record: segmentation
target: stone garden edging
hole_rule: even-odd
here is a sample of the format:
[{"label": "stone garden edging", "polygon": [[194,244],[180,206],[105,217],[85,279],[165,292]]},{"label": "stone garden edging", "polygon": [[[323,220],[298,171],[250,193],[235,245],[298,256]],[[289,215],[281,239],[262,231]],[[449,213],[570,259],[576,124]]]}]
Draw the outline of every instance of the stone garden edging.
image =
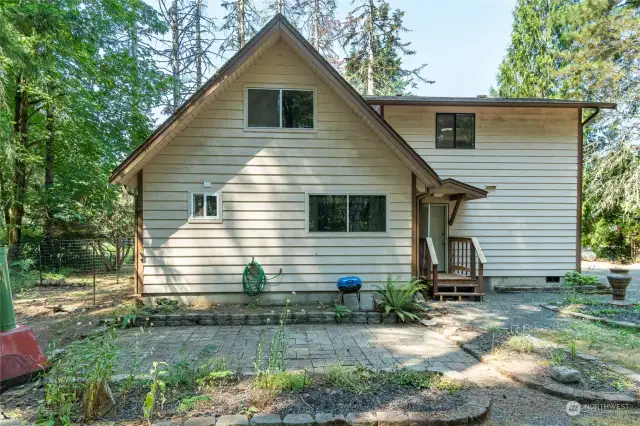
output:
[{"label": "stone garden edging", "polygon": [[570,286],[498,286],[494,286],[493,289],[496,293],[517,293],[524,292],[547,293],[562,293],[571,290],[579,293],[602,294],[611,294],[612,292],[611,287],[604,284],[598,285]]},{"label": "stone garden edging", "polygon": [[[126,319],[132,322],[130,326],[143,327],[184,326],[207,325],[277,325],[280,320],[280,315],[276,313],[251,314],[207,313],[185,313],[183,314],[160,314],[114,317],[100,320],[100,323],[109,325],[120,324]],[[394,324],[398,322],[397,314],[383,314],[379,312],[372,312],[356,311],[343,317],[338,324]],[[325,311],[309,312],[291,312],[290,316],[286,318],[285,324],[337,324],[335,312]]]},{"label": "stone garden edging", "polygon": [[[456,343],[466,352],[470,354],[482,362],[492,367],[502,374],[530,388],[535,389],[554,396],[589,404],[624,404],[636,407],[640,407],[640,401],[633,397],[622,393],[614,392],[606,392],[586,391],[570,387],[556,382],[549,378],[536,377],[526,373],[507,368],[507,363],[500,361],[493,360],[491,355],[483,354],[478,346],[470,343],[467,343],[460,339],[455,339],[449,338]],[[594,359],[600,361],[595,357],[591,357],[585,354],[584,359]],[[626,370],[632,373],[634,371]]]},{"label": "stone garden edging", "polygon": [[562,316],[567,316],[575,318],[587,320],[593,322],[599,322],[619,327],[633,330],[640,331],[640,324],[637,324],[625,321],[618,321],[613,319],[594,316],[577,312],[565,311],[561,310],[558,306],[553,305],[541,304],[540,306],[545,309],[555,312]]},{"label": "stone garden edging", "polygon": [[488,416],[491,404],[491,398],[478,391],[471,391],[469,400],[464,405],[452,410],[428,412],[377,412],[351,413],[346,416],[323,413],[318,413],[314,416],[307,414],[288,414],[283,418],[276,414],[258,414],[249,419],[247,415],[229,415],[201,417],[194,417],[187,419],[170,419],[153,422],[152,426],[256,426],[338,426],[342,425],[361,426],[435,426],[472,424],[482,421]]}]

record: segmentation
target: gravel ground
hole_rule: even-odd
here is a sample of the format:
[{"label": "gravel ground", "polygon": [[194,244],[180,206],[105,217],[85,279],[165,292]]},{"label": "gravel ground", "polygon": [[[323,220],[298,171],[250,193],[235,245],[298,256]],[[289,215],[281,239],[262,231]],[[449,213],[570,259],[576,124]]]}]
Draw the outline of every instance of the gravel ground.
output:
[{"label": "gravel ground", "polygon": [[[483,386],[486,391],[492,398],[491,414],[485,425],[520,425],[543,426],[568,425],[603,425],[608,424],[623,425],[639,425],[640,409],[620,409],[606,410],[596,407],[582,406],[579,416],[571,417],[566,412],[566,406],[569,401],[528,388],[499,374],[496,379]],[[544,293],[510,293],[501,294],[489,293],[483,302],[432,302],[439,324],[445,327],[450,326],[462,327],[471,326],[485,329],[499,327],[516,331],[524,329],[555,329],[564,327],[576,320],[557,316],[554,312],[540,308],[540,304],[566,300],[564,294]],[[640,300],[640,270],[634,272],[634,279],[627,294],[631,300]],[[610,300],[610,295],[595,296],[604,300]],[[599,273],[606,275],[606,270],[603,266]]]}]

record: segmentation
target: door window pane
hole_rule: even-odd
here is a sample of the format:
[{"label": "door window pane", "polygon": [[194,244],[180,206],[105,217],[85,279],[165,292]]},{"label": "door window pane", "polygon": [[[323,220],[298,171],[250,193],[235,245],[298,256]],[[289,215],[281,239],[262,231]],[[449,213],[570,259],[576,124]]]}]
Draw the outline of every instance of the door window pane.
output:
[{"label": "door window pane", "polygon": [[203,194],[194,194],[193,197],[193,217],[203,217],[204,215],[204,198],[205,198]]},{"label": "door window pane", "polygon": [[247,105],[248,111],[247,113],[248,127],[269,128],[280,128],[280,90],[262,89],[247,89]]},{"label": "door window pane", "polygon": [[455,121],[455,114],[437,114],[436,122],[436,148],[455,148],[455,143],[454,139],[455,135],[454,131]]},{"label": "door window pane", "polygon": [[313,118],[313,97],[314,95],[312,91],[288,90],[282,90],[282,128],[299,128],[310,129],[314,127]]},{"label": "door window pane", "polygon": [[309,195],[309,232],[347,232],[347,195]]},{"label": "door window pane", "polygon": [[455,124],[456,124],[455,139],[455,148],[474,148],[474,116],[469,114],[457,114]]},{"label": "door window pane", "polygon": [[349,195],[349,232],[386,232],[386,196],[382,195]]}]

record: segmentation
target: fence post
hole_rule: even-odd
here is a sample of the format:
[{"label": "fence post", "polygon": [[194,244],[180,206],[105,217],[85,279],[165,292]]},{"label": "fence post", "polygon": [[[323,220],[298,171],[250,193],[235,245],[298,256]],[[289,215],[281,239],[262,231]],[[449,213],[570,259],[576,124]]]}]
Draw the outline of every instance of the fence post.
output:
[{"label": "fence post", "polygon": [[120,263],[121,249],[118,249],[118,244],[120,243],[121,245],[122,241],[118,241],[116,238],[116,248],[115,252],[116,264],[115,263],[116,269],[116,283],[118,286],[119,282],[119,277]]},{"label": "fence post", "polygon": [[93,282],[93,302],[94,308],[96,305],[96,275],[95,254],[95,241],[93,241],[91,245],[92,249],[92,262]]}]

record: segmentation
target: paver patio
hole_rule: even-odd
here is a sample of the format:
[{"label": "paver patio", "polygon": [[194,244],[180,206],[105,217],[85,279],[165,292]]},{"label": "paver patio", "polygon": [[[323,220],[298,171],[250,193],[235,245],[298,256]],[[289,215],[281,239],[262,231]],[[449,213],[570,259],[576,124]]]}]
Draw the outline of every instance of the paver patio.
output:
[{"label": "paver patio", "polygon": [[[463,371],[471,369],[486,369],[478,361],[437,332],[420,325],[329,325],[287,325],[286,337],[288,342],[285,358],[286,368],[321,371],[333,364],[353,365],[357,363],[375,369],[407,368],[438,371]],[[226,359],[228,367],[248,373],[252,371],[261,337],[266,351],[276,327],[252,326],[185,326],[152,328],[142,333],[135,329],[120,331],[121,367],[128,368],[134,360],[135,347],[139,348],[139,364],[137,369],[141,372],[148,372],[155,360],[174,364],[185,357],[191,360],[213,356]]]}]

